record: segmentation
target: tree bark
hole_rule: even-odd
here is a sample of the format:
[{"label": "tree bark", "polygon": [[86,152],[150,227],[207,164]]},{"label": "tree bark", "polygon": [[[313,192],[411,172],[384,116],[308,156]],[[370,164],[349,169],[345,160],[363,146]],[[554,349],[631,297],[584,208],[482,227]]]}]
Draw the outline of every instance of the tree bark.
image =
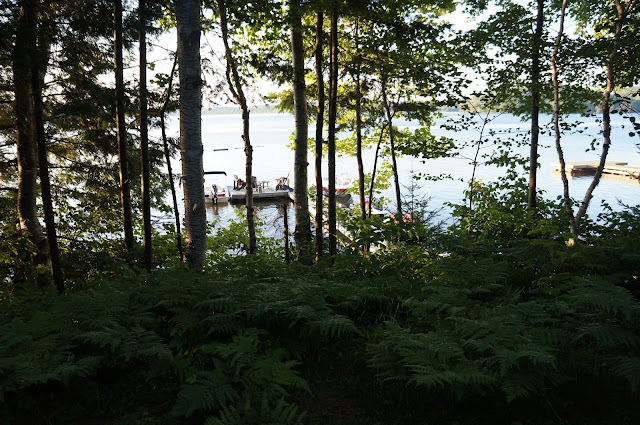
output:
[{"label": "tree bark", "polygon": [[119,161],[120,193],[125,249],[130,252],[134,243],[134,239],[132,219],[130,191],[131,184],[128,163],[127,137],[125,117],[124,96],[123,66],[122,17],[122,0],[115,0],[114,13],[114,62],[115,84],[116,112],[117,136],[118,155]]},{"label": "tree bark", "polygon": [[361,218],[364,220],[367,216],[365,205],[365,192],[364,169],[362,154],[362,100],[360,75],[360,69],[361,61],[359,47],[359,21],[356,17],[356,26],[355,30],[356,44],[356,72],[355,70],[356,95],[356,151],[358,170],[358,183]]},{"label": "tree bark", "polygon": [[229,87],[239,106],[242,113],[243,125],[243,138],[245,146],[246,164],[246,198],[247,224],[249,236],[249,254],[255,254],[257,251],[257,239],[256,237],[253,198],[252,154],[253,150],[250,140],[249,111],[243,89],[242,83],[228,40],[228,28],[226,7],[224,0],[218,0],[220,18],[223,42],[225,47],[225,52],[227,63],[227,68],[226,75]]},{"label": "tree bark", "polygon": [[378,161],[381,144],[387,123],[384,123],[381,130],[374,157],[374,161],[369,190],[368,203],[368,217],[371,217],[372,209],[373,198],[373,194],[375,179],[377,168],[377,161]]},{"label": "tree bark", "polygon": [[393,175],[394,173],[395,193],[396,191],[397,215],[402,218],[402,204],[400,187],[397,164],[395,152],[393,121],[393,116],[387,96],[387,89],[385,76],[382,79],[382,88],[383,106],[386,113],[389,132],[390,150],[391,152]]},{"label": "tree bark", "polygon": [[176,55],[169,78],[167,92],[166,96],[160,111],[160,117],[161,133],[163,144],[164,155],[167,166],[168,177],[172,198],[175,220],[176,244],[180,260],[183,258],[183,252],[180,219],[180,213],[179,213],[175,186],[171,163],[171,159],[169,150],[168,141],[166,134],[165,115],[170,100],[173,83],[173,78],[177,63],[177,55]]},{"label": "tree bark", "polygon": [[337,34],[338,16],[337,6],[334,5],[331,15],[330,44],[331,48],[330,65],[329,121],[328,124],[328,191],[328,216],[329,238],[329,251],[332,263],[337,253],[337,227],[335,187],[336,183],[336,148],[335,144],[336,130],[337,96],[338,74],[338,38]]},{"label": "tree bark", "polygon": [[325,97],[323,69],[322,71],[323,59],[323,25],[324,17],[322,12],[317,13],[316,34],[316,44],[315,48],[316,74],[318,90],[318,103],[316,119],[315,164],[316,198],[315,230],[316,256],[316,262],[322,256],[324,243],[323,230],[323,192],[322,169],[323,141],[323,132]]},{"label": "tree bark", "polygon": [[36,179],[38,172],[32,96],[31,66],[35,54],[32,50],[35,43],[36,30],[35,21],[35,5],[33,0],[27,0],[22,3],[16,29],[16,39],[12,59],[15,99],[16,135],[18,175],[18,187],[17,210],[21,230],[27,233],[37,249],[34,259],[36,264],[47,264],[47,241],[38,219],[36,203],[37,190]]},{"label": "tree bark", "polygon": [[563,0],[559,21],[559,28],[550,62],[553,88],[554,92],[553,111],[553,117],[555,141],[556,148],[560,164],[560,172],[563,185],[563,196],[565,208],[570,226],[570,232],[576,234],[575,218],[573,212],[573,208],[569,190],[569,184],[566,172],[566,165],[563,150],[561,143],[561,134],[559,120],[560,113],[559,108],[560,104],[559,95],[559,83],[557,62],[557,58],[563,35],[565,14],[567,0]]},{"label": "tree bark", "polygon": [[613,45],[608,57],[606,68],[606,86],[603,96],[601,105],[603,118],[603,144],[599,164],[591,183],[587,190],[578,210],[575,216],[575,229],[574,233],[578,235],[581,229],[582,220],[586,214],[588,207],[593,196],[593,192],[599,183],[603,172],[608,154],[611,144],[611,130],[610,103],[611,95],[615,88],[615,82],[616,72],[615,63],[617,58],[621,35],[625,19],[627,15],[633,8],[637,4],[637,0],[630,1],[625,8],[622,4],[620,0],[615,0],[615,4],[617,12]]},{"label": "tree bark", "polygon": [[308,198],[308,179],[307,174],[308,162],[307,158],[308,142],[308,131],[307,100],[305,80],[303,34],[298,0],[289,0],[289,9],[291,17],[291,38],[293,70],[293,89],[295,122],[294,185],[295,226],[294,237],[296,244],[298,260],[304,264],[312,263],[311,234]]},{"label": "tree bark", "polygon": [[540,56],[541,52],[543,27],[544,7],[544,0],[537,0],[537,8],[536,29],[534,34],[533,43],[531,79],[531,106],[532,110],[531,121],[530,167],[528,197],[528,208],[536,208],[537,204],[537,179],[538,157],[539,125],[540,85]]},{"label": "tree bark", "polygon": [[139,0],[139,53],[140,77],[139,97],[140,117],[141,171],[142,208],[143,222],[143,252],[144,266],[147,271],[150,271],[152,267],[152,235],[150,197],[150,165],[148,131],[148,127],[146,69],[147,65],[146,56],[146,0]]},{"label": "tree bark", "polygon": [[[49,255],[49,262],[54,285],[60,294],[65,293],[64,280],[57,237],[48,165],[47,154],[47,145],[43,113],[42,89],[49,55],[50,37],[44,34],[41,28],[38,40],[34,37],[32,50],[35,54],[32,60],[32,67],[31,71],[33,98],[35,132],[37,143],[40,181]],[[38,16],[36,11],[34,17]]]},{"label": "tree bark", "polygon": [[200,36],[201,31],[200,20],[200,2],[196,0],[176,0],[176,16],[178,31],[178,50],[180,93],[180,142],[185,210],[185,260],[193,270],[201,270],[204,264],[206,241],[206,216],[204,190],[203,149],[201,134],[201,91]]}]

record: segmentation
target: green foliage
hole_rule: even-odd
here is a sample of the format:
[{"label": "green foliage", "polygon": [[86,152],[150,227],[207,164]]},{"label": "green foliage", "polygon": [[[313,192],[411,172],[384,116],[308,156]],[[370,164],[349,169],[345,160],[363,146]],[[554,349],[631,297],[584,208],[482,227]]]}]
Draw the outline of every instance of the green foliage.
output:
[{"label": "green foliage", "polygon": [[[64,296],[22,289],[0,304],[0,374],[1,420],[17,424],[40,422],[86,423],[101,416],[111,423],[251,424],[256,423],[281,424],[315,423],[320,416],[304,401],[313,396],[332,404],[330,394],[352,394],[347,400],[365,423],[421,423],[458,422],[493,423],[507,410],[513,423],[552,423],[558,416],[570,424],[588,412],[595,422],[637,421],[640,346],[637,235],[626,232],[638,221],[624,221],[622,213],[613,230],[596,245],[566,246],[562,240],[523,237],[509,241],[446,235],[419,222],[367,222],[357,240],[360,244],[379,242],[379,250],[363,255],[356,250],[339,255],[332,268],[322,262],[313,267],[276,263],[267,256],[242,256],[222,261],[201,275],[178,268],[157,271],[147,276],[123,267],[119,276],[98,275]],[[352,410],[336,411],[339,423],[357,423]],[[612,406],[612,414],[594,410],[594,399]]]}]

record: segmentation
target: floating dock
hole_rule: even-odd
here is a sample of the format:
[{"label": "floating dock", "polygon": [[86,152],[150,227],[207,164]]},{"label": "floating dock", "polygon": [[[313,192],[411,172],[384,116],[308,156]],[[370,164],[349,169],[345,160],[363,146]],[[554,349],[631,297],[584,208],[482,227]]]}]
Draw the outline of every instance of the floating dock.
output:
[{"label": "floating dock", "polygon": [[[640,167],[629,166],[627,162],[613,161],[606,161],[603,171],[603,174],[607,174],[630,177],[631,178],[640,179]],[[596,170],[599,165],[600,161],[585,161],[581,162],[565,162],[565,168],[568,175],[584,175],[595,174]],[[558,172],[561,168],[560,163],[553,163],[551,164]]]}]

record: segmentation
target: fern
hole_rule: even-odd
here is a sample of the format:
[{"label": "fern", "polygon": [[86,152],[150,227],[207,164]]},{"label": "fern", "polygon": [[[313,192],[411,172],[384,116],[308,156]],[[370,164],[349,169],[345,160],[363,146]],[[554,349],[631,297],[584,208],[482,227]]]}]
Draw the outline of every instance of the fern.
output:
[{"label": "fern", "polygon": [[640,357],[638,356],[629,357],[625,356],[621,357],[614,357],[609,360],[611,364],[610,369],[613,374],[626,380],[633,392],[637,392],[640,388]]}]

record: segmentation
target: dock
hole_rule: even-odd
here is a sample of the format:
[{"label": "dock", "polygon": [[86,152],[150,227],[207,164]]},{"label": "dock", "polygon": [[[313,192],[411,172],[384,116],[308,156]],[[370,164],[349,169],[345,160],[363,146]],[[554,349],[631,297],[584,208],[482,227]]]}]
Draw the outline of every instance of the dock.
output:
[{"label": "dock", "polygon": [[[351,234],[339,223],[336,223],[336,235],[338,242],[345,246],[352,245],[353,241]],[[315,220],[316,213],[316,209],[309,203],[309,213],[312,220]],[[326,232],[328,232],[328,218],[323,216],[323,227]]]},{"label": "dock", "polygon": [[[603,171],[604,174],[623,176],[631,178],[640,179],[640,167],[629,166],[627,162],[615,161],[606,161]],[[568,175],[584,175],[595,174],[595,173],[600,161],[585,161],[581,162],[565,162],[565,168]],[[560,163],[551,163],[557,172],[561,169]]]}]

